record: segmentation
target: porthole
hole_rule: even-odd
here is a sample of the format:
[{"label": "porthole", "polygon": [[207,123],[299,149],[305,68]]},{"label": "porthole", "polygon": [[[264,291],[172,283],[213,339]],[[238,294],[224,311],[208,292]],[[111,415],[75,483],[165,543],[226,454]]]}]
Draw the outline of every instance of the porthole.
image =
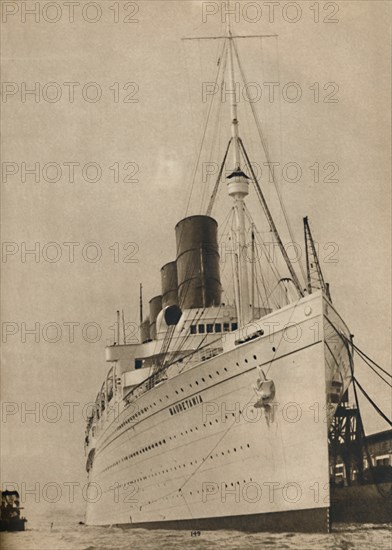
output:
[{"label": "porthole", "polygon": [[272,351],[275,352],[276,350],[276,348],[274,347],[272,347]]},{"label": "porthole", "polygon": [[306,316],[309,316],[312,312],[312,308],[308,305],[306,306],[304,311]]},{"label": "porthole", "polygon": [[256,354],[255,356],[254,354],[253,357],[256,361],[257,357]]}]

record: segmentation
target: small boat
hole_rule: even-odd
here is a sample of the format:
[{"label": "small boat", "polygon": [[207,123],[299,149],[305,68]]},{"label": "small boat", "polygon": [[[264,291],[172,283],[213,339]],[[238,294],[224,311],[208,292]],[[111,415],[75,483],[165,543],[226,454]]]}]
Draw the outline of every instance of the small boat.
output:
[{"label": "small boat", "polygon": [[10,491],[6,490],[1,492],[0,522],[0,531],[24,531],[27,520],[26,518],[20,516],[20,510],[23,510],[19,505],[19,495],[17,491]]}]

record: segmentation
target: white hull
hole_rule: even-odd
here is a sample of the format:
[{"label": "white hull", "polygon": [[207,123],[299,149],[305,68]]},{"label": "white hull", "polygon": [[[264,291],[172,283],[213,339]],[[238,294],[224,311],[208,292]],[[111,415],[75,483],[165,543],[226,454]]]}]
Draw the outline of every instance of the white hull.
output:
[{"label": "white hull", "polygon": [[[328,421],[349,382],[349,352],[331,328],[331,323],[349,337],[349,332],[332,308],[318,292],[264,317],[255,324],[265,332],[263,336],[235,346],[233,337],[226,351],[156,386],[120,411],[118,417],[101,418],[95,439],[89,442],[90,463],[89,481],[96,484],[99,495],[95,502],[87,502],[87,524],[92,525],[190,526],[202,525],[203,518],[208,526],[220,525],[218,519],[229,519],[230,525],[236,526],[235,518],[252,518],[252,524],[263,529],[262,518],[269,513],[278,530],[280,518],[286,513],[315,512],[318,518],[326,518],[329,505]],[[275,385],[276,393],[269,410],[253,407],[258,399],[255,389],[259,365]],[[298,531],[306,526],[297,524]]]}]

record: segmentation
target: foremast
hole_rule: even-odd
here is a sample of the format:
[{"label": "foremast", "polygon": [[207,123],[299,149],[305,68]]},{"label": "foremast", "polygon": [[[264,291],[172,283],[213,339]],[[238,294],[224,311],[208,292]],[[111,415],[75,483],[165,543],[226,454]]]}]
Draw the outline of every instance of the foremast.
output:
[{"label": "foremast", "polygon": [[227,33],[228,45],[227,54],[229,58],[229,62],[231,106],[231,126],[233,145],[233,152],[234,170],[228,177],[228,193],[233,198],[234,204],[235,221],[234,228],[235,256],[234,256],[237,269],[233,271],[238,321],[240,326],[247,324],[252,319],[252,311],[249,298],[249,284],[247,262],[246,228],[245,223],[245,199],[249,192],[249,177],[241,170],[241,155],[237,104],[233,54],[233,38],[230,23],[230,15],[227,18]]},{"label": "foremast", "polygon": [[[250,289],[247,264],[248,260],[246,237],[246,229],[245,218],[249,217],[249,213],[245,208],[245,199],[249,193],[249,182],[253,183],[257,195],[271,230],[274,235],[299,297],[303,297],[305,292],[288,255],[273,219],[239,132],[239,127],[234,66],[234,55],[237,62],[241,78],[246,85],[246,78],[239,57],[235,41],[239,38],[267,38],[274,37],[278,35],[261,35],[239,36],[233,34],[231,30],[230,17],[230,1],[226,0],[226,10],[227,30],[225,35],[221,36],[190,38],[184,38],[184,40],[206,40],[223,38],[227,43],[224,51],[229,61],[223,65],[228,65],[230,88],[226,93],[231,96],[231,135],[207,209],[207,215],[211,215],[220,182],[230,148],[232,146],[234,169],[227,178],[227,189],[234,202],[233,210],[234,216],[232,231],[234,248],[232,253],[234,291],[238,322],[241,327],[253,320],[255,308],[250,299],[250,293],[254,297],[253,278],[254,272],[252,268],[252,288]],[[268,160],[268,152],[261,132],[260,123],[251,101],[250,103],[264,150]],[[245,167],[241,169],[241,158]],[[282,200],[279,195],[279,200],[282,206]],[[245,170],[249,172],[248,177]]]}]

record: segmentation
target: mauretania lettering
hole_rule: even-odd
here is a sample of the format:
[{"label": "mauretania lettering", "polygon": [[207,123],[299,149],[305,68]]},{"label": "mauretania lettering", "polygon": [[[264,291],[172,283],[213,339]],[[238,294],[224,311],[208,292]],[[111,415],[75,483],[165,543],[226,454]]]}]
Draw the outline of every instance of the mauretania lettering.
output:
[{"label": "mauretania lettering", "polygon": [[203,402],[202,397],[199,395],[195,395],[197,396],[192,397],[181,402],[169,408],[170,414],[173,415],[184,411]]}]

